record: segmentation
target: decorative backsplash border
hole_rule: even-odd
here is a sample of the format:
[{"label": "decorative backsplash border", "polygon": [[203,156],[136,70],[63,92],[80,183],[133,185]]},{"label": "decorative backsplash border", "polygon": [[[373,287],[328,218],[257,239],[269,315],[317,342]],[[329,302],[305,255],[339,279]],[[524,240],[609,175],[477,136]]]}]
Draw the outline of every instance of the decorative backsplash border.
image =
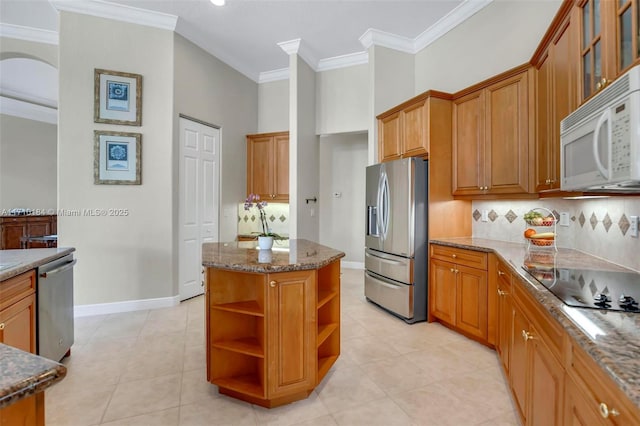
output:
[{"label": "decorative backsplash border", "polygon": [[[283,203],[269,203],[265,208],[267,222],[271,232],[281,235],[288,236],[289,232],[289,204]],[[248,211],[244,209],[244,203],[238,204],[238,235],[247,235],[262,232],[258,209],[254,206]]]},{"label": "decorative backsplash border", "polygon": [[[568,227],[556,226],[557,235],[556,242],[559,247],[573,248],[630,268],[640,271],[640,239],[629,235],[630,224],[629,217],[633,215],[640,215],[640,198],[632,197],[613,197],[609,198],[575,200],[555,199],[494,201],[474,201],[472,209],[472,228],[474,237],[524,243],[523,231],[528,227],[522,216],[530,210],[537,207],[544,207],[552,211],[558,219],[561,212],[568,212],[570,219]],[[483,211],[487,211],[488,220],[484,223],[481,219]]]}]

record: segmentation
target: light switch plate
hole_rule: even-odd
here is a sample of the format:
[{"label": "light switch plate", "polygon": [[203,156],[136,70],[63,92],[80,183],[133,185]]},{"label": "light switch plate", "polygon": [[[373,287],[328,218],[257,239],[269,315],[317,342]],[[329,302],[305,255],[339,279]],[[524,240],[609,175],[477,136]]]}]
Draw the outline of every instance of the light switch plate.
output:
[{"label": "light switch plate", "polygon": [[639,238],[638,237],[638,216],[630,216],[630,223],[629,232],[631,237]]},{"label": "light switch plate", "polygon": [[487,222],[488,220],[488,211],[486,210],[482,210],[481,217],[481,221],[483,222]]},{"label": "light switch plate", "polygon": [[570,226],[570,220],[569,213],[567,212],[561,212],[560,215],[559,223],[557,223],[561,226],[566,227]]}]

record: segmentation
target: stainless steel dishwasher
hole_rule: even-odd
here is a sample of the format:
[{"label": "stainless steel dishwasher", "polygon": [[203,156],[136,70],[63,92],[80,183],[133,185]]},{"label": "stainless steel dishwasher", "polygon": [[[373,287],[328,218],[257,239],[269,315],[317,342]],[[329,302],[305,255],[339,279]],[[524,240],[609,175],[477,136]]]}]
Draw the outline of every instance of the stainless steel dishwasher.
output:
[{"label": "stainless steel dishwasher", "polygon": [[39,355],[59,362],[64,356],[69,355],[71,346],[74,342],[73,287],[73,268],[77,261],[74,257],[70,254],[46,264],[38,268],[37,307],[37,350]]}]

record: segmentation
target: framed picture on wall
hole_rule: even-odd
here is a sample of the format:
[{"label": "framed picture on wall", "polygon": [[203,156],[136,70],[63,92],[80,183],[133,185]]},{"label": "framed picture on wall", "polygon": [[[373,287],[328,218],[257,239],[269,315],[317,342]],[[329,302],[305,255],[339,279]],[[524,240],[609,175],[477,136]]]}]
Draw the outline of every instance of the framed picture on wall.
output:
[{"label": "framed picture on wall", "polygon": [[135,133],[100,131],[96,130],[94,133],[94,184],[122,184],[141,185],[141,133]]},{"label": "framed picture on wall", "polygon": [[138,74],[134,74],[100,69],[94,69],[94,122],[101,123],[141,126],[142,99],[142,76]]}]

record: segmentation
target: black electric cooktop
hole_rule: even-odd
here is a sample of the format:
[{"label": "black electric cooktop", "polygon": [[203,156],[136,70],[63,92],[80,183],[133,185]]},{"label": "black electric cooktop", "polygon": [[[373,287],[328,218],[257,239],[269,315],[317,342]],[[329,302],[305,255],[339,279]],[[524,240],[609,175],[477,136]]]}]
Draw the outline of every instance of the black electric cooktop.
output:
[{"label": "black electric cooktop", "polygon": [[567,305],[575,307],[632,312],[640,312],[639,304],[640,298],[640,273],[630,272],[621,272],[581,269],[560,268],[552,266],[547,267],[543,265],[523,265],[525,270],[563,302]]}]

